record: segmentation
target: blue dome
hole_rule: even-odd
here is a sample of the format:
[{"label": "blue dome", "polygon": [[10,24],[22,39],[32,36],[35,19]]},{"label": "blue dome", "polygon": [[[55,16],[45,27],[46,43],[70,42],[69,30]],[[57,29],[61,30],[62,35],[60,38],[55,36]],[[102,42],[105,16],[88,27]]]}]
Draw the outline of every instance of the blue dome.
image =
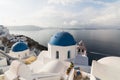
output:
[{"label": "blue dome", "polygon": [[28,47],[26,43],[22,42],[16,42],[12,47],[12,51],[14,52],[18,52],[23,51],[28,49]]},{"label": "blue dome", "polygon": [[71,34],[67,32],[59,32],[57,33],[51,37],[51,38],[49,42],[51,45],[62,46],[69,46],[77,44],[76,43],[76,42]]}]

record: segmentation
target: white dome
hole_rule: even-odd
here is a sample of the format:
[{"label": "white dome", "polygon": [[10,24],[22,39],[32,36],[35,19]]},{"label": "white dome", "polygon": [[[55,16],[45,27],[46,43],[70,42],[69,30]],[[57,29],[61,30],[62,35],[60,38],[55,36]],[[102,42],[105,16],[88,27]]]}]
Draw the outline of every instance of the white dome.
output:
[{"label": "white dome", "polygon": [[99,60],[98,61],[99,63],[104,64],[106,65],[115,67],[120,66],[120,65],[117,64],[120,64],[120,57],[116,57],[112,56],[110,57],[106,57]]},{"label": "white dome", "polygon": [[120,75],[120,57],[116,57],[110,56],[112,57],[106,57],[101,59],[97,61],[94,61],[93,59],[91,70],[91,74],[97,78],[101,80],[119,80],[120,78],[119,73]]},{"label": "white dome", "polygon": [[53,60],[55,61],[52,61],[46,64],[40,71],[41,72],[55,73],[59,73],[63,71],[64,71],[64,68],[65,70],[67,66],[65,66],[68,65],[69,67],[69,64],[67,64],[65,65],[63,62],[62,62],[58,60]]}]

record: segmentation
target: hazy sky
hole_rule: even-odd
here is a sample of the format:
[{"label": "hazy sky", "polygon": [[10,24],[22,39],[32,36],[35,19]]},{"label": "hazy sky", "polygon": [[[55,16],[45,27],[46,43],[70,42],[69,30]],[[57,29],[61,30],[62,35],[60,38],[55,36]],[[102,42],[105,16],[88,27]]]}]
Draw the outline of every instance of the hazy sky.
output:
[{"label": "hazy sky", "polygon": [[12,26],[13,25],[35,25],[47,27],[62,27],[73,27],[77,26],[78,27],[93,26],[97,26],[97,27],[101,26],[105,27],[114,26],[120,26],[120,0],[0,0],[0,24],[8,26],[8,25]]}]

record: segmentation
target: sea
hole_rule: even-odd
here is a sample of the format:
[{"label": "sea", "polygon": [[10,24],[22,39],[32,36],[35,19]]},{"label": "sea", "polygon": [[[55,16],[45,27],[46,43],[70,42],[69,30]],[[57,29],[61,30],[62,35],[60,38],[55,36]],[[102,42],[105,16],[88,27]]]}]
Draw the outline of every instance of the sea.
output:
[{"label": "sea", "polygon": [[110,56],[120,56],[120,30],[111,29],[109,30],[110,29],[102,30],[101,29],[95,30],[88,30],[66,29],[43,29],[39,30],[35,30],[31,31],[33,30],[28,31],[20,30],[10,30],[10,34],[23,35],[30,37],[36,41],[40,43],[39,44],[43,45],[47,47],[47,43],[48,44],[51,37],[53,35],[58,32],[62,31],[66,31],[72,34],[76,41],[77,42],[81,41],[82,40],[84,42],[87,49],[87,53],[90,59],[90,61],[94,59],[97,60],[103,57]]}]

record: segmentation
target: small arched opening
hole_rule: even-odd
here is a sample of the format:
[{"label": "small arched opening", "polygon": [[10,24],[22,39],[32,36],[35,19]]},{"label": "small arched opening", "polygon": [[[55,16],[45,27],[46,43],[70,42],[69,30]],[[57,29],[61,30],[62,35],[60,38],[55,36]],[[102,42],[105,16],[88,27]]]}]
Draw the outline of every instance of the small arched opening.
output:
[{"label": "small arched opening", "polygon": [[71,53],[69,49],[67,56],[68,59],[72,58],[71,57]]},{"label": "small arched opening", "polygon": [[59,59],[59,51],[56,51],[56,59]]}]

